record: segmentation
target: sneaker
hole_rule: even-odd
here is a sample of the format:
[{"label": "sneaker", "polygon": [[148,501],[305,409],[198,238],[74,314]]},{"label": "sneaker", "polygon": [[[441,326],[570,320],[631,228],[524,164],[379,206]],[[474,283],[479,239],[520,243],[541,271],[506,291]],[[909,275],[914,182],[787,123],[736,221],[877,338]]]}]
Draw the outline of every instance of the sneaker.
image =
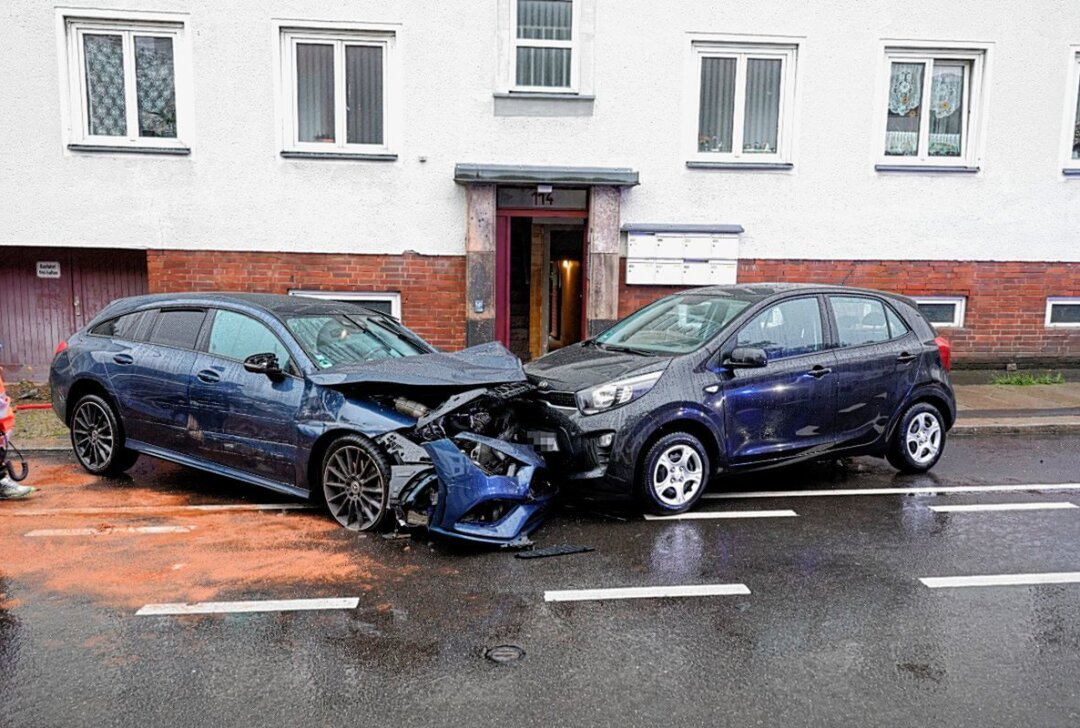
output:
[{"label": "sneaker", "polygon": [[6,477],[0,479],[0,499],[19,499],[24,498],[33,493],[36,489],[30,486],[23,486],[18,484]]}]

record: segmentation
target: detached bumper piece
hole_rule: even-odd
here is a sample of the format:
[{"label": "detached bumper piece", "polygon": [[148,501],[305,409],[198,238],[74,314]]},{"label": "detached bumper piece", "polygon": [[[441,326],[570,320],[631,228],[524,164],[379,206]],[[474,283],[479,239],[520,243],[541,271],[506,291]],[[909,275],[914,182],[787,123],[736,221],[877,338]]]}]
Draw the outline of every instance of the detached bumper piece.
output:
[{"label": "detached bumper piece", "polygon": [[463,431],[454,437],[434,440],[421,445],[430,460],[430,467],[408,472],[408,482],[391,496],[400,524],[408,526],[424,525],[431,532],[445,537],[495,545],[521,545],[527,542],[527,536],[540,525],[554,492],[544,478],[544,460],[529,447]]}]

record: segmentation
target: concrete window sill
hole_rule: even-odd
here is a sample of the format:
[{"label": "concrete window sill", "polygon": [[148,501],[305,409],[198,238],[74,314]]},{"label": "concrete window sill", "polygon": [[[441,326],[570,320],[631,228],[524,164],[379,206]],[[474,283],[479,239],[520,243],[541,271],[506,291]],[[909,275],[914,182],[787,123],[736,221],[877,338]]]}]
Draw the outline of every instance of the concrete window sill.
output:
[{"label": "concrete window sill", "polygon": [[1080,178],[1080,168],[1064,168],[1061,173],[1066,177]]},{"label": "concrete window sill", "polygon": [[383,154],[361,153],[337,152],[322,152],[290,151],[286,150],[280,152],[281,158],[292,159],[330,160],[375,161],[395,161],[399,158],[397,154]]},{"label": "concrete window sill", "polygon": [[592,116],[596,96],[587,94],[520,92],[497,92],[493,94],[495,116],[565,117],[572,116]]},{"label": "concrete window sill", "polygon": [[875,171],[883,173],[902,173],[925,174],[976,174],[980,172],[980,167],[940,165],[899,165],[877,164],[875,167]]},{"label": "concrete window sill", "polygon": [[67,150],[74,152],[107,153],[185,156],[190,155],[191,151],[189,147],[178,147],[170,146],[154,147],[87,144],[67,144]]}]

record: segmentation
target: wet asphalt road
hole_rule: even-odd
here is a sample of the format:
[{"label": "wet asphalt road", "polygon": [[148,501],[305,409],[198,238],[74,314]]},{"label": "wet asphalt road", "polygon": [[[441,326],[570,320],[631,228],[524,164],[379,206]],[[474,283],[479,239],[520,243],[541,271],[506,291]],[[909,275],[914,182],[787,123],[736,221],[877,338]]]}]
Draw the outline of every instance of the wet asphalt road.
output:
[{"label": "wet asphalt road", "polygon": [[[354,536],[313,511],[192,510],[190,504],[281,503],[283,498],[170,465],[143,460],[126,480],[102,481],[81,474],[67,456],[35,457],[33,481],[43,489],[32,501],[0,504],[0,592],[0,724],[13,726],[110,725],[622,726],[821,725],[1076,726],[1080,721],[1080,584],[929,589],[919,577],[1080,571],[1080,509],[935,514],[929,505],[1080,502],[1080,490],[945,494],[717,499],[705,501],[699,510],[792,509],[798,517],[734,520],[642,521],[564,510],[537,533],[537,544],[573,543],[593,546],[593,553],[524,561],[506,554],[431,547],[425,541]],[[781,470],[713,486],[738,491],[1080,482],[1080,437],[956,437],[932,476],[900,477],[878,460]],[[147,603],[310,598],[359,597],[356,609],[305,612],[136,617]],[[749,595],[548,603],[547,589],[744,583]],[[512,664],[494,664],[482,652],[500,643],[518,645],[526,655]],[[26,536],[45,529],[95,528],[90,536]],[[122,528],[180,527],[176,533],[134,533]]]}]

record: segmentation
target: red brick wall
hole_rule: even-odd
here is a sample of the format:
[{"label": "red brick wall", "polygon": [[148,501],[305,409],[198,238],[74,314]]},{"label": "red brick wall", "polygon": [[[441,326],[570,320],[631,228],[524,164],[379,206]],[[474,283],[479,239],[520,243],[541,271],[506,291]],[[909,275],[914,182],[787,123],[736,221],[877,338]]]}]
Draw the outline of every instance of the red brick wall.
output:
[{"label": "red brick wall", "polygon": [[[1080,361],[1080,330],[1049,329],[1044,326],[1046,298],[1050,296],[1080,296],[1080,263],[1007,262],[799,260],[742,260],[739,265],[738,279],[740,283],[769,282],[805,282],[848,285],[891,291],[913,296],[962,295],[968,297],[964,328],[942,330],[953,344],[955,361],[973,365],[1015,361],[1044,362],[1055,364]],[[655,299],[686,287],[626,285],[624,260],[621,265],[619,311],[620,318]]]},{"label": "red brick wall", "polygon": [[151,250],[146,254],[150,292],[225,291],[287,293],[289,289],[400,292],[403,323],[434,345],[451,350],[461,349],[465,343],[465,258],[461,256],[426,256],[413,253],[398,255],[375,255]]}]

